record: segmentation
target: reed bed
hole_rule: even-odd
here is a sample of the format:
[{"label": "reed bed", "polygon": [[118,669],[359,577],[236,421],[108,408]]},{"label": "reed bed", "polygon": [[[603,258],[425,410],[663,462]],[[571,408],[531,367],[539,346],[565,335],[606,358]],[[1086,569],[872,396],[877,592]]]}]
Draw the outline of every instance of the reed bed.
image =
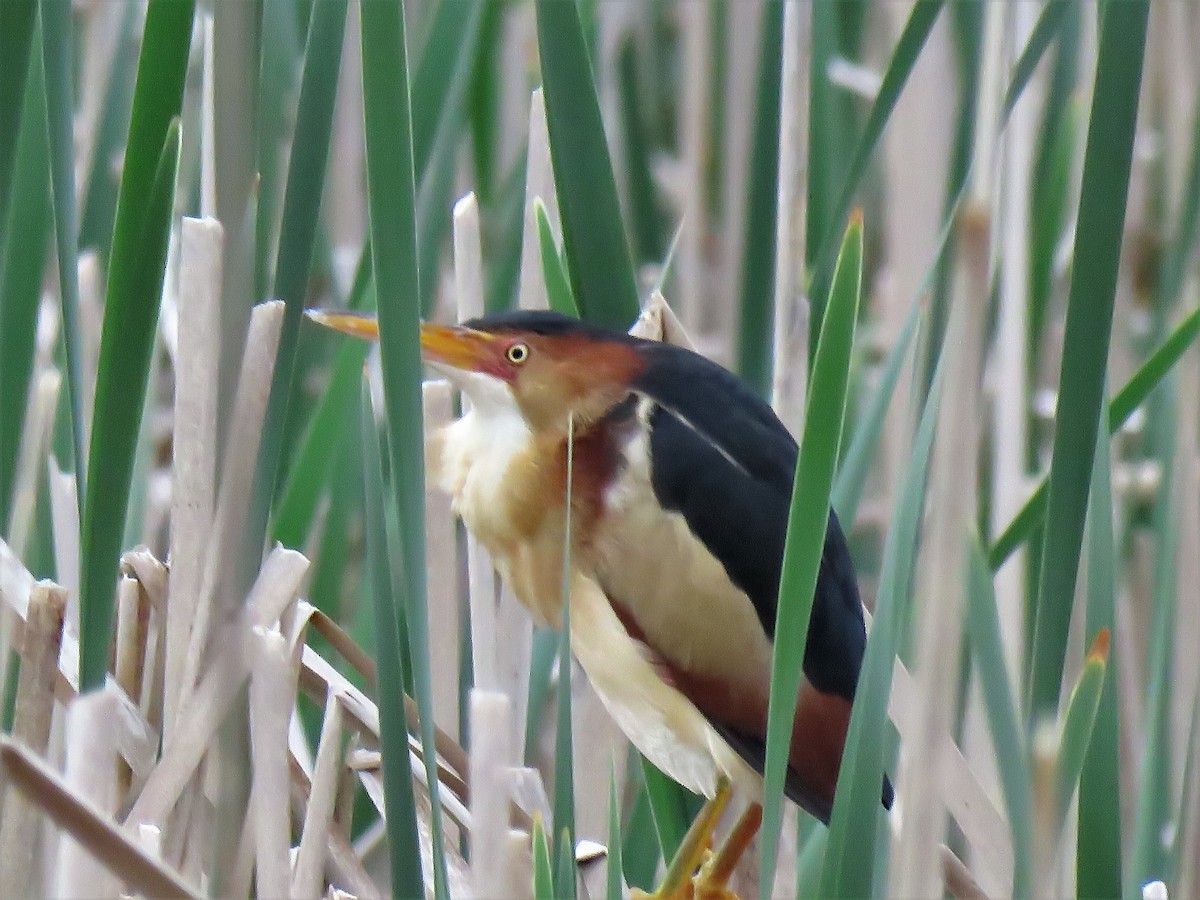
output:
[{"label": "reed bed", "polygon": [[[801,440],[774,663],[763,832],[734,878],[739,896],[1197,896],[1200,891],[1200,520],[1200,269],[1200,11],[1185,3],[1073,0],[1019,3],[543,0],[5,0],[0,5],[0,539],[0,882],[31,896],[619,897],[654,884],[700,803],[630,749],[555,630],[538,629],[424,475],[424,438],[454,417],[462,400],[421,370],[416,324],[517,307],[550,308],[698,349],[745,376]],[[781,775],[827,508],[846,525],[872,624],[831,827],[783,804]],[[309,306],[378,312],[378,350],[307,323]],[[877,802],[880,769],[894,776],[898,800],[889,814]]]}]

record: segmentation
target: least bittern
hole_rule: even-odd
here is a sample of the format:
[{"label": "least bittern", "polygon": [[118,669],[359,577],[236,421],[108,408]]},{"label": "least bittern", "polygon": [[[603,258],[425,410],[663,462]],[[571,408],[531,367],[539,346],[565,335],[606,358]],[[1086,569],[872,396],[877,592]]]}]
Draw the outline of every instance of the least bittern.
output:
[{"label": "least bittern", "polygon": [[[561,616],[569,440],[572,444],[570,576],[571,648],[606,706],[635,747],[672,778],[711,799],[669,871],[659,897],[720,896],[730,871],[758,824],[753,805],[724,850],[706,861],[706,846],[731,787],[761,796],[776,607],[797,446],[772,409],[734,375],[690,350],[602,329],[549,312],[517,312],[474,320],[459,326],[422,325],[422,355],[470,398],[470,411],[432,438],[433,476],[452,497],[455,511],[490,551],[502,576],[539,622],[557,626]],[[824,823],[829,819],[865,642],[864,619],[852,563],[838,519],[831,511],[811,616],[785,789],[788,797]],[[334,328],[367,337],[377,334],[372,320],[348,314],[318,313],[313,317]],[[890,806],[892,789],[884,776],[880,800]]]}]

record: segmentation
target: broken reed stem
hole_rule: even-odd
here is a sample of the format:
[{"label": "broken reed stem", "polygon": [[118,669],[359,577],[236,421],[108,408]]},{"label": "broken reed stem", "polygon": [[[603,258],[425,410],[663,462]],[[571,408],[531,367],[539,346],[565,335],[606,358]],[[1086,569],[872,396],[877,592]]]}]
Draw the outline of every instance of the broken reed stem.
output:
[{"label": "broken reed stem", "polygon": [[341,772],[343,732],[343,711],[339,695],[331,690],[327,699],[310,789],[308,793],[302,834],[292,884],[292,895],[299,898],[315,896],[323,885],[322,876],[327,846],[329,842]]},{"label": "broken reed stem", "polygon": [[[31,594],[20,649],[22,661],[18,680],[12,732],[12,737],[38,755],[43,757],[48,745],[54,708],[54,694],[67,594],[63,588],[50,582],[38,582]],[[19,793],[10,792],[3,805],[3,818],[0,824],[0,885],[34,885],[34,849],[39,818],[35,806]]]},{"label": "broken reed stem", "polygon": [[[152,897],[199,897],[177,874],[145,852],[138,843],[93,804],[79,796],[56,772],[30,752],[6,737],[0,736],[0,766],[6,779],[90,854],[90,858],[102,859],[112,873],[121,879],[132,892]],[[98,886],[94,884],[87,896],[95,896]]]},{"label": "broken reed stem", "polygon": [[290,887],[290,833],[287,754],[287,729],[295,697],[295,687],[289,676],[291,667],[286,639],[279,631],[256,627],[251,645],[254,657],[250,690],[250,715],[253,780],[254,839],[256,846],[256,883],[260,896],[287,897]]},{"label": "broken reed stem", "polygon": [[[117,802],[116,697],[104,688],[96,692],[79,696],[67,707],[65,744],[66,752],[65,779],[67,789],[77,797],[95,806],[101,815],[107,818],[114,814]],[[76,840],[68,837],[59,844],[55,885],[48,886],[56,897],[87,898],[116,894],[117,885],[105,866]]]},{"label": "broken reed stem", "polygon": [[508,870],[507,860],[509,820],[509,773],[513,757],[510,736],[511,703],[503,693],[480,690],[473,690],[470,699],[470,718],[473,741],[471,756],[471,782],[474,786],[471,798],[472,835],[471,850],[471,875],[475,897],[485,897],[492,893],[497,895],[510,892],[513,885],[504,883],[502,874]]}]

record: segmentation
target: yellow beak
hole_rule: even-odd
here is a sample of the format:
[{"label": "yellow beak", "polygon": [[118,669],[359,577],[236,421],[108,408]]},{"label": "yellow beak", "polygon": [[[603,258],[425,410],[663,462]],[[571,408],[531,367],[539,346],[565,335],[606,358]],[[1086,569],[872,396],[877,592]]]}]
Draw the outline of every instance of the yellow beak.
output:
[{"label": "yellow beak", "polygon": [[309,319],[321,325],[346,334],[370,340],[378,340],[379,336],[378,323],[375,316],[350,312],[315,309],[308,309],[305,314]]},{"label": "yellow beak", "polygon": [[[491,345],[495,342],[496,338],[488,333],[460,326],[449,326],[434,324],[421,324],[420,337],[422,352],[427,361],[441,364],[452,368],[470,371],[480,369],[494,351]],[[313,309],[306,312],[308,318],[324,326],[346,334],[370,340],[379,340],[378,322],[374,316],[349,312]]]},{"label": "yellow beak", "polygon": [[493,345],[496,339],[492,334],[460,326],[448,326],[433,324],[422,324],[420,337],[423,355],[427,361],[441,364],[456,369],[470,371],[481,370],[495,352]]}]

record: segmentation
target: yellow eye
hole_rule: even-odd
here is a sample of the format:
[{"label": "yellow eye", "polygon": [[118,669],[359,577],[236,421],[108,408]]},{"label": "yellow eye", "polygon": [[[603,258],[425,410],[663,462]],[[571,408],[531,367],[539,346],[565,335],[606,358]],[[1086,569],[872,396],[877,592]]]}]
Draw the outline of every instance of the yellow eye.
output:
[{"label": "yellow eye", "polygon": [[523,363],[528,359],[530,351],[527,345],[523,343],[515,343],[506,350],[506,357],[511,363],[519,365]]}]

